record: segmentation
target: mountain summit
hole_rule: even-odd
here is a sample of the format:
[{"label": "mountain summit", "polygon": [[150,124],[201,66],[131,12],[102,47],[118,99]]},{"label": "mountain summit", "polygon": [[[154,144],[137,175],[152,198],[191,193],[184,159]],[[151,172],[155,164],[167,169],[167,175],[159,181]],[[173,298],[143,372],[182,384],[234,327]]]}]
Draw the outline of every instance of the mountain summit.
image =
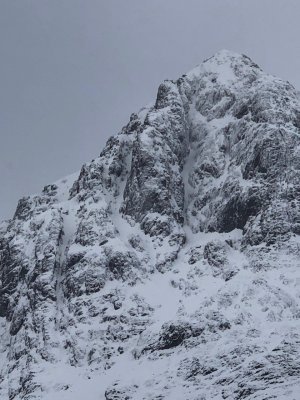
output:
[{"label": "mountain summit", "polygon": [[300,390],[300,269],[300,105],[296,90],[288,83],[265,73],[248,57],[223,50],[176,81],[166,80],[159,87],[155,103],[131,115],[129,123],[115,136],[109,139],[99,157],[83,166],[80,172],[44,187],[42,193],[21,199],[13,218],[0,225],[0,398],[12,400],[127,400],[298,399]]}]

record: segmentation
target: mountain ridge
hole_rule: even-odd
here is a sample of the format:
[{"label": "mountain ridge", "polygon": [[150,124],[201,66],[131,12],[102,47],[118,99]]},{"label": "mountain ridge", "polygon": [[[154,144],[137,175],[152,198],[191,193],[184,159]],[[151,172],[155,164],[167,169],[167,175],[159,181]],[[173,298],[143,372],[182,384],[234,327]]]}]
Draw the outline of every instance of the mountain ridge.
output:
[{"label": "mountain ridge", "polygon": [[53,399],[121,400],[126,399],[258,399],[277,398],[296,399],[299,388],[299,287],[300,216],[299,212],[300,168],[299,148],[300,106],[296,90],[288,83],[265,73],[246,56],[223,50],[175,81],[166,80],[159,87],[155,103],[130,116],[130,122],[115,136],[109,139],[99,157],[83,165],[80,172],[44,187],[42,193],[21,199],[13,218],[0,228],[0,352],[0,395],[10,400]]}]

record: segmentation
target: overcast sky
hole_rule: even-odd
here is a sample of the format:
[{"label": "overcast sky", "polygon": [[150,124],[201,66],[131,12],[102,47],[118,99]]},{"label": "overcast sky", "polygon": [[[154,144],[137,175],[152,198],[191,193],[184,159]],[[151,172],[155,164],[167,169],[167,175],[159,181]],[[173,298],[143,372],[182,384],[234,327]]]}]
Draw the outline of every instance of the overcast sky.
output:
[{"label": "overcast sky", "polygon": [[300,89],[300,0],[0,0],[0,133],[1,137],[0,156],[0,219],[11,216],[20,197],[38,191],[45,185],[79,169],[83,163],[98,155],[108,137],[116,133],[127,121],[130,114],[154,99],[159,83],[165,78],[175,79],[217,51],[223,48],[247,54],[266,71],[288,80]]}]

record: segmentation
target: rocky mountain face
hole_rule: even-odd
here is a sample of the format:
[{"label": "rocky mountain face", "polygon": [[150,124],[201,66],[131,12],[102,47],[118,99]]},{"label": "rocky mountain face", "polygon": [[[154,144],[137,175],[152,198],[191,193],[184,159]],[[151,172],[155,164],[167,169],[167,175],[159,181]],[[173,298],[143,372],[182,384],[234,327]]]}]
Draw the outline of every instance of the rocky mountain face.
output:
[{"label": "rocky mountain face", "polygon": [[265,73],[247,57],[226,51],[221,51],[176,81],[165,81],[159,87],[155,103],[130,117],[128,125],[108,141],[99,157],[83,166],[80,172],[45,187],[41,193],[20,200],[13,218],[0,224],[0,398],[12,400],[123,400],[298,399],[300,389],[300,106],[296,90],[288,83]]}]

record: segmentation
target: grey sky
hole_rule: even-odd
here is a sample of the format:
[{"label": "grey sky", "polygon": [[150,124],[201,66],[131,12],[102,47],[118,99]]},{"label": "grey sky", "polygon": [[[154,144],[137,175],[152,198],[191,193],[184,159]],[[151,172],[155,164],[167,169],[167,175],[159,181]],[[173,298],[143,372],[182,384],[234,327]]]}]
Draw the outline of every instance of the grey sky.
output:
[{"label": "grey sky", "polygon": [[127,121],[129,115],[154,99],[159,83],[166,78],[177,78],[217,51],[223,48],[247,54],[265,70],[288,80],[300,89],[300,0],[292,0],[0,0],[0,133],[1,137],[0,156],[0,219],[7,218],[13,213],[18,199],[22,196],[39,191],[44,185],[79,169],[83,163],[98,155],[108,137],[116,133]]}]

